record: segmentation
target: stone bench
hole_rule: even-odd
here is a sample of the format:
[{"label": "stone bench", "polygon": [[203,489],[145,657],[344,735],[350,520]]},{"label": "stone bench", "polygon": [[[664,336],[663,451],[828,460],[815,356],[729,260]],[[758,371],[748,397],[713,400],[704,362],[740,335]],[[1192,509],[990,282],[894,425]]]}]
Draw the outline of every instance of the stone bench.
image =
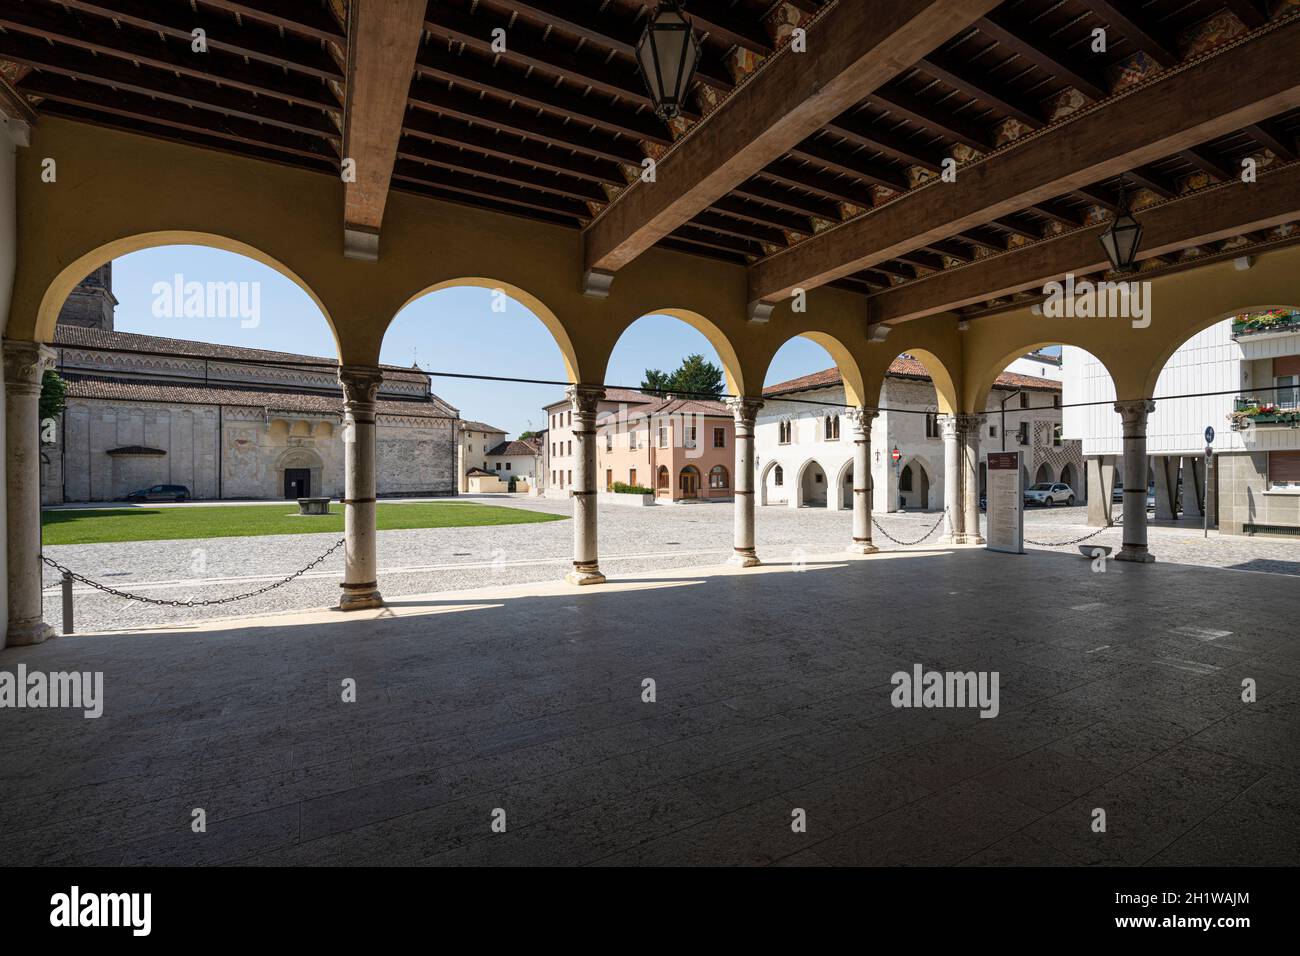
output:
[{"label": "stone bench", "polygon": [[309,497],[297,499],[300,509],[299,515],[328,515],[330,512],[330,506],[332,499],[329,497]]}]

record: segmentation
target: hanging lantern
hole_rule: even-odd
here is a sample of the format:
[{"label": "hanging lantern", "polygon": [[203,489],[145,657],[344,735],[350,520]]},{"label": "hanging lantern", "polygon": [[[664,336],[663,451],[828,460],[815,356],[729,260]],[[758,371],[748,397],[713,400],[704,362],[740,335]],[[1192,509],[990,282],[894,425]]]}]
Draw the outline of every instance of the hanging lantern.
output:
[{"label": "hanging lantern", "polygon": [[1113,269],[1120,273],[1128,273],[1134,271],[1134,265],[1142,234],[1143,226],[1131,215],[1126,192],[1125,181],[1121,178],[1119,208],[1109,227],[1100,237],[1100,241]]},{"label": "hanging lantern", "polygon": [[666,122],[679,115],[700,57],[700,42],[676,0],[663,0],[651,15],[636,49],[636,59],[646,83],[657,115]]}]

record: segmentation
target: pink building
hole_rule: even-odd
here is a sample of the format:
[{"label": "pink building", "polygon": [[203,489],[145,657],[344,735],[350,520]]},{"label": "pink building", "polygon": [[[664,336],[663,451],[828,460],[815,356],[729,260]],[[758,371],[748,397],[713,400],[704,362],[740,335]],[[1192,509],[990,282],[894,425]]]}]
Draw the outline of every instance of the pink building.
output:
[{"label": "pink building", "polygon": [[731,412],[721,402],[672,399],[626,407],[618,413],[608,413],[598,420],[597,460],[601,486],[609,492],[616,482],[651,487],[659,500],[731,500],[734,495],[731,470],[734,462],[734,421]]}]

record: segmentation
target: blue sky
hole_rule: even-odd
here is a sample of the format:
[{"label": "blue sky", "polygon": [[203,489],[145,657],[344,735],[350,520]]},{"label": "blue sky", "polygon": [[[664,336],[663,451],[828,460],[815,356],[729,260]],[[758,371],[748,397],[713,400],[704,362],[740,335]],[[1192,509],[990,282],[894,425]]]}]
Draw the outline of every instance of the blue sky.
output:
[{"label": "blue sky", "polygon": [[[118,299],[115,326],[121,331],[336,358],[333,339],[324,317],[303,290],[273,269],[241,256],[204,247],[172,246],[138,252],[114,262],[114,292]],[[398,314],[382,343],[381,361],[409,367],[414,361],[426,370],[561,381],[566,378],[561,354],[541,321],[521,304],[510,299],[504,312],[493,312],[490,290],[455,287],[416,300]],[[674,369],[686,355],[698,352],[721,367],[719,357],[703,335],[680,321],[666,316],[647,316],[632,324],[616,345],[605,381],[610,385],[638,387],[646,368]],[[506,429],[511,436],[545,423],[541,407],[560,398],[562,387],[434,377],[432,390],[459,409],[463,417]],[[177,273],[187,282],[256,282],[260,284],[260,324],[244,329],[239,318],[158,317],[154,315],[154,283],[172,284]],[[777,352],[764,384],[772,384],[832,366],[828,352],[806,339],[792,339]]]}]

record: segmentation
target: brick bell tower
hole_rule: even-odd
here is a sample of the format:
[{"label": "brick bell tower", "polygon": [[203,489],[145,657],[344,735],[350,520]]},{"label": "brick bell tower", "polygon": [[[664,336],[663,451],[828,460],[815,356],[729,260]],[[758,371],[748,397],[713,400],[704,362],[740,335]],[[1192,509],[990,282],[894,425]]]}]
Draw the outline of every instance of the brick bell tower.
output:
[{"label": "brick bell tower", "polygon": [[114,309],[118,301],[112,293],[112,262],[110,261],[97,269],[79,283],[69,295],[60,312],[57,324],[100,329],[106,331],[114,331]]}]

